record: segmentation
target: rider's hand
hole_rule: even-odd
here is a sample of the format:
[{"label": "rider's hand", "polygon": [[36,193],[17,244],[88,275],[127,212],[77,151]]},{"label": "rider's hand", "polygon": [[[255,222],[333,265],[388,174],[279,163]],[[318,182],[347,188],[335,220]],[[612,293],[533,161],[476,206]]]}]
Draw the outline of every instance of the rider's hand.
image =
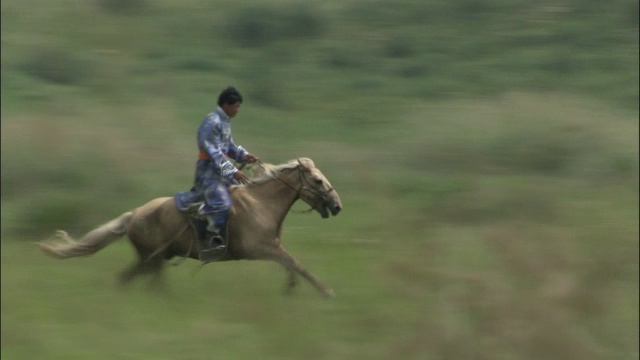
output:
[{"label": "rider's hand", "polygon": [[250,181],[249,179],[242,171],[238,170],[237,172],[233,174],[233,176],[236,180],[242,184],[246,184],[250,183]]},{"label": "rider's hand", "polygon": [[258,158],[251,154],[247,154],[245,157],[245,162],[250,164],[255,163],[258,159]]}]

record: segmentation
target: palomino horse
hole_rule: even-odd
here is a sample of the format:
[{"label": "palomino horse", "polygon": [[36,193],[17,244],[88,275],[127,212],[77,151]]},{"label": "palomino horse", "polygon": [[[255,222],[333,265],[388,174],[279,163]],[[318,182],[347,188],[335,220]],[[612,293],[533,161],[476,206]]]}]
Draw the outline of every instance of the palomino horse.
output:
[{"label": "palomino horse", "polygon": [[[334,296],[333,291],[324,285],[285,250],[281,243],[282,224],[292,205],[300,198],[325,218],[337,214],[343,208],[339,196],[320,170],[316,168],[312,160],[307,158],[300,158],[281,165],[258,164],[253,168],[263,173],[247,185],[231,187],[232,207],[227,224],[228,234],[228,250],[220,260],[258,259],[273,260],[285,267],[289,274],[286,289],[289,293],[296,285],[296,274],[300,274],[323,294],[330,297]],[[184,256],[198,260],[198,247],[193,245],[196,241],[194,232],[190,230],[187,215],[178,211],[172,197],[162,197],[153,200],[108,222],[89,232],[77,242],[64,231],[58,231],[57,236],[65,241],[39,243],[40,248],[47,254],[58,259],[91,255],[126,234],[136,250],[139,257],[138,261],[120,275],[120,280],[125,283],[143,273],[161,275],[166,260],[174,256]]]}]

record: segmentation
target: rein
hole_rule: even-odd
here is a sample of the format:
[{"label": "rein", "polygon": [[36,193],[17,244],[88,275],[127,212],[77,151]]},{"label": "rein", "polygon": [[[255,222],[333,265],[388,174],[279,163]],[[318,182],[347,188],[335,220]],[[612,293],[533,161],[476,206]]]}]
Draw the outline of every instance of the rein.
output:
[{"label": "rein", "polygon": [[[328,194],[335,189],[332,187],[325,191],[321,191],[313,187],[310,181],[308,180],[303,171],[304,166],[297,158],[298,164],[293,170],[299,170],[300,183],[303,185],[298,190],[292,185],[282,179],[276,175],[272,177],[281,182],[285,185],[292,190],[296,192],[298,198],[300,198],[300,194],[304,191],[308,191],[314,195],[319,197],[317,204],[325,200]],[[292,212],[303,213],[308,213],[313,212],[314,208],[313,206],[307,210],[300,211],[292,210]],[[262,160],[257,159],[255,163],[249,165],[249,170],[256,164],[262,165]],[[248,163],[242,163],[238,166],[238,170],[242,170]]]},{"label": "rein", "polygon": [[[297,198],[300,198],[300,194],[304,188],[304,185],[300,190],[296,189],[291,185],[277,176],[273,177],[278,180],[297,193]],[[292,212],[302,214],[306,214],[310,213],[315,209],[312,207],[308,208],[310,209],[304,210],[289,210]],[[298,166],[296,169],[300,169]]]}]

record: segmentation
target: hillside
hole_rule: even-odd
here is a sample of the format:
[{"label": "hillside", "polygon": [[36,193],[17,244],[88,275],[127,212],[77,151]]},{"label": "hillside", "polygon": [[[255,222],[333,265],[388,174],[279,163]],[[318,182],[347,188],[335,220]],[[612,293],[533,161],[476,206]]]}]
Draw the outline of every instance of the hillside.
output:
[{"label": "hillside", "polygon": [[[289,0],[258,1],[16,0],[2,2],[1,162],[2,208],[2,359],[159,359],[191,358],[262,359],[638,359],[639,156],[638,85],[638,0],[535,2],[505,0],[423,1],[346,0],[309,3]],[[89,258],[59,261],[44,256],[32,245],[62,228],[77,236],[144,202],[191,188],[196,151],[195,132],[203,116],[214,108],[218,91],[231,83],[246,95],[241,112],[234,120],[234,140],[266,161],[277,164],[302,155],[312,158],[341,195],[345,211],[328,221],[313,215],[290,214],[285,223],[284,242],[288,250],[338,293],[334,302],[322,299],[304,282],[292,298],[280,295],[285,273],[269,262],[244,262],[208,265],[196,274],[197,262],[167,267],[167,293],[148,292],[144,280],[127,291],[117,291],[114,278],[134,257],[124,240]]]}]

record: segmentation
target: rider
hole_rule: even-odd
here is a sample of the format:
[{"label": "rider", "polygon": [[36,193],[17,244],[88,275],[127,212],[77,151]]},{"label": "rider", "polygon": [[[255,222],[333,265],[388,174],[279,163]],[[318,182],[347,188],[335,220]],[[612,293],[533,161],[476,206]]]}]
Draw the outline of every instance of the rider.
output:
[{"label": "rider", "polygon": [[258,159],[242,147],[235,144],[231,135],[231,118],[236,116],[243,101],[243,97],[235,88],[230,86],[224,89],[219,95],[217,109],[205,117],[198,130],[197,142],[200,150],[196,168],[194,185],[190,191],[177,193],[175,197],[177,208],[182,211],[186,211],[192,206],[204,200],[203,206],[197,212],[208,220],[207,238],[201,242],[199,257],[201,261],[206,262],[214,260],[214,250],[220,250],[225,248],[221,231],[227,219],[231,204],[228,186],[232,184],[245,184],[250,181],[245,174],[228,161],[227,157],[243,163],[254,163]]}]

